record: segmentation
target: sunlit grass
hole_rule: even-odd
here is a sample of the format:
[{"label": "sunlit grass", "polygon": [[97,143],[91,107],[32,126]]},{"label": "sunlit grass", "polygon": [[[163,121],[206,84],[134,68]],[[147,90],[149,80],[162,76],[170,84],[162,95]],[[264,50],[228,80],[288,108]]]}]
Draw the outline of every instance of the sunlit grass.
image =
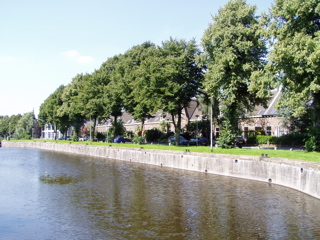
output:
[{"label": "sunlit grass", "polygon": [[[250,148],[241,148],[225,149],[213,147],[212,153],[219,154],[241,155],[254,156],[261,156],[261,154],[268,154],[269,157],[278,158],[294,159],[299,160],[309,161],[316,162],[320,162],[320,153],[316,152],[297,151],[283,150],[264,149]],[[172,146],[161,144],[145,144],[141,145],[130,143],[116,143],[94,142],[84,142],[80,141],[78,142],[59,140],[35,140],[42,142],[56,142],[61,143],[90,145],[107,146],[119,147],[136,148],[153,149],[157,150],[180,151],[184,151],[187,149],[191,152],[210,153],[211,148],[208,146]]]}]

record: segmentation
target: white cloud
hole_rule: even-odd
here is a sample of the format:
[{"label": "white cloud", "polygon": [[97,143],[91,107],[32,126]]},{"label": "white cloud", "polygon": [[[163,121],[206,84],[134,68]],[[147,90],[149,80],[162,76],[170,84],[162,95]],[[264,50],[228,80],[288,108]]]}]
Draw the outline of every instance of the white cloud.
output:
[{"label": "white cloud", "polygon": [[82,56],[78,51],[74,50],[70,50],[68,51],[67,51],[63,53],[62,54],[62,55],[79,63],[88,63],[94,61],[94,58],[90,56]]},{"label": "white cloud", "polygon": [[73,58],[74,57],[76,57],[80,55],[79,52],[78,52],[75,50],[72,50],[62,53],[62,55]]}]

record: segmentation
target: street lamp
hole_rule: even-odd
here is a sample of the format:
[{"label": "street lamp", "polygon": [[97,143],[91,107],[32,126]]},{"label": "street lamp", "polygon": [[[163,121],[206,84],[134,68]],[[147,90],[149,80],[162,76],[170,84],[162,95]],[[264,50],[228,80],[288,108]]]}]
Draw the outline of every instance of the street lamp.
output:
[{"label": "street lamp", "polygon": [[92,128],[91,123],[92,125],[91,118],[91,114],[90,116],[90,143],[92,143],[92,133],[91,126]]},{"label": "street lamp", "polygon": [[213,147],[213,132],[212,128],[213,120],[213,111],[212,106],[213,108],[212,103],[212,96],[210,96],[210,150],[212,153]]}]

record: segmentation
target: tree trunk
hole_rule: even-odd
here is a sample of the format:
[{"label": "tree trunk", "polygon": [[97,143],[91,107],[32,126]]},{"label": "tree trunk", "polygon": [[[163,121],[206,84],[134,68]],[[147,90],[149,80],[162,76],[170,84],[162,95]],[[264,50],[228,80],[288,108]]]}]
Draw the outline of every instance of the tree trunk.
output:
[{"label": "tree trunk", "polygon": [[179,145],[180,143],[181,126],[182,114],[182,110],[180,109],[178,113],[177,128],[177,135],[176,140],[177,144],[175,145]]},{"label": "tree trunk", "polygon": [[117,128],[117,116],[114,116],[114,130],[113,134],[114,136],[112,137],[116,138]]},{"label": "tree trunk", "polygon": [[178,111],[177,118],[177,122],[175,122],[175,119],[174,114],[175,113],[171,112],[173,122],[175,129],[175,136],[176,140],[175,144],[178,146],[180,142],[181,125],[182,113],[182,109],[179,109]]},{"label": "tree trunk", "polygon": [[143,131],[145,119],[143,119],[145,118],[141,119],[140,130],[141,128],[141,134]]}]

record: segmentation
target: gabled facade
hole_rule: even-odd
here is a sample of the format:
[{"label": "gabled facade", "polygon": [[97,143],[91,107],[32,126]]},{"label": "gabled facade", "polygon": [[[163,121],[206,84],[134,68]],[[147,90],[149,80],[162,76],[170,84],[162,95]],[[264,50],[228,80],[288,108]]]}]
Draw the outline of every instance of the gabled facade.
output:
[{"label": "gabled facade", "polygon": [[262,106],[257,106],[254,111],[248,114],[246,118],[239,120],[239,128],[243,133],[243,137],[247,138],[250,132],[253,131],[257,132],[262,131],[267,135],[277,136],[278,137],[289,133],[289,128],[282,125],[282,121],[280,117],[278,117],[278,113],[276,109],[276,105],[280,99],[282,91],[282,87],[277,88],[271,91],[271,96],[266,109]]},{"label": "gabled facade", "polygon": [[[239,128],[242,132],[243,137],[247,139],[250,133],[253,132],[263,131],[266,135],[281,136],[289,133],[289,128],[282,126],[281,118],[278,117],[278,113],[275,107],[281,96],[282,89],[281,87],[271,91],[271,96],[266,109],[262,106],[257,106],[253,112],[247,114],[247,117],[243,119],[239,119]],[[203,112],[201,111],[201,107],[195,98],[190,103],[188,108],[184,109],[182,117],[182,128],[184,128],[189,122],[202,120],[204,116]],[[144,130],[147,130],[155,128],[160,128],[160,124],[163,120],[169,123],[168,131],[173,131],[174,129],[172,121],[172,116],[168,113],[163,112],[162,110],[158,110],[152,118],[146,119],[144,126]],[[141,122],[135,120],[132,115],[124,111],[122,115],[119,119],[124,123],[124,126],[127,131],[135,132],[141,124]],[[111,126],[112,120],[108,120],[101,124],[97,125],[97,132],[106,132]],[[213,125],[213,133],[214,137],[219,137],[220,131],[220,127],[216,125]]]},{"label": "gabled facade", "polygon": [[[49,140],[53,140],[63,138],[63,136],[59,130],[58,129],[55,133],[55,129],[54,124],[48,123],[46,123],[43,128],[41,134],[41,139]],[[72,136],[73,134],[73,129],[74,128],[70,127],[67,132],[67,136]]]},{"label": "gabled facade", "polygon": [[[165,120],[168,124],[166,131],[174,131],[174,128],[171,114],[161,111],[163,110],[159,110],[150,118],[145,120],[144,126],[144,130],[148,130],[156,128],[160,128],[160,123]],[[190,122],[200,120],[202,119],[203,114],[199,105],[196,99],[193,99],[190,103],[188,108],[183,109],[182,120],[181,124],[182,130]],[[126,130],[134,132],[138,129],[141,124],[141,122],[134,119],[132,115],[124,111],[118,119],[122,121]],[[97,125],[96,130],[103,133],[107,131],[111,127],[112,119],[108,119],[103,123]]]}]

